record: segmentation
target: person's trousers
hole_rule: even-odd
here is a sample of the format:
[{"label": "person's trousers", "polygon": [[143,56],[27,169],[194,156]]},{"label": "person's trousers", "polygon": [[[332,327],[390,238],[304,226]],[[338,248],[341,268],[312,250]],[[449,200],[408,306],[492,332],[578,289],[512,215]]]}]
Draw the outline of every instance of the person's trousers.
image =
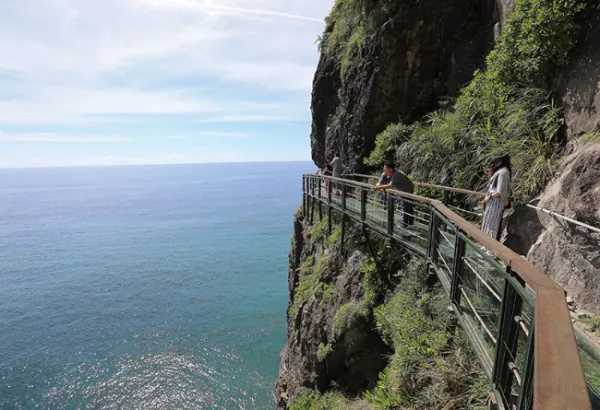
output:
[{"label": "person's trousers", "polygon": [[406,227],[413,225],[414,223],[413,208],[414,208],[412,203],[406,200],[402,200],[403,220],[403,226]]}]

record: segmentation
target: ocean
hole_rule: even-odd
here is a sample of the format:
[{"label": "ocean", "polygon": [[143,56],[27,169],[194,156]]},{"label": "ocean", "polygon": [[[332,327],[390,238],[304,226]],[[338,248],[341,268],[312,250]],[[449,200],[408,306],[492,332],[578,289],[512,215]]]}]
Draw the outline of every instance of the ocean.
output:
[{"label": "ocean", "polygon": [[301,203],[301,173],[315,171],[311,163],[218,164],[29,169],[0,169],[0,409],[273,409],[273,389],[279,365],[279,353],[286,340],[287,266],[294,212]]}]

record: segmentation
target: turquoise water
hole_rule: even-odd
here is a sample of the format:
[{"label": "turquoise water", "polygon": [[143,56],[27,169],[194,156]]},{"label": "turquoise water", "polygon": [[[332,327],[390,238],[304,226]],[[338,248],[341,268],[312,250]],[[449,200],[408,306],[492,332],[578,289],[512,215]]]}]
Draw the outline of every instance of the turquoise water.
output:
[{"label": "turquoise water", "polygon": [[271,409],[272,393],[279,363],[279,352],[285,342],[285,312],[287,301],[287,258],[292,230],[292,216],[301,201],[301,173],[314,170],[310,163],[282,164],[239,164],[0,170],[0,409]]}]

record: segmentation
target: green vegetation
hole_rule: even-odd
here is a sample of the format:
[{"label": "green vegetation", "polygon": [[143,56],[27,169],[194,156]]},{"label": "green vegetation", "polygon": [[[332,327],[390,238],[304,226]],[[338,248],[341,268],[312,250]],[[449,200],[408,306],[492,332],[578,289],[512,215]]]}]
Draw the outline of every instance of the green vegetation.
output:
[{"label": "green vegetation", "polygon": [[294,292],[294,302],[289,311],[290,317],[296,317],[303,303],[309,300],[312,296],[316,296],[320,301],[320,305],[323,306],[330,304],[334,296],[334,290],[327,284],[321,280],[323,274],[328,268],[339,246],[341,231],[338,221],[334,218],[332,225],[332,233],[328,236],[328,220],[325,214],[323,219],[316,223],[311,228],[311,238],[316,243],[324,243],[324,248],[315,255],[309,255],[299,268],[299,276],[298,285]]},{"label": "green vegetation", "polygon": [[578,320],[585,324],[589,329],[591,331],[595,333],[599,333],[600,331],[600,316],[580,315],[582,316],[579,316]]},{"label": "green vegetation", "polygon": [[313,263],[314,265],[314,256],[310,255],[307,259],[301,266],[299,270],[299,282],[294,294],[294,303],[290,309],[290,317],[295,318],[302,304],[314,294],[319,283],[319,279],[317,275],[314,274]]},{"label": "green vegetation", "polygon": [[397,162],[417,180],[434,182],[452,173],[454,185],[474,189],[481,189],[486,181],[483,170],[495,156],[510,153],[513,164],[513,187],[516,198],[523,199],[538,193],[552,175],[554,162],[563,144],[561,129],[563,124],[562,113],[552,99],[550,83],[557,68],[565,64],[578,32],[576,17],[586,6],[587,0],[520,0],[506,23],[502,38],[486,59],[486,71],[476,72],[473,81],[465,87],[453,106],[431,114],[410,128],[401,124],[388,127],[377,139],[376,148],[366,161],[367,165],[374,165],[395,149]]},{"label": "green vegetation", "polygon": [[380,167],[386,161],[392,161],[394,160],[396,148],[403,143],[409,140],[414,131],[414,127],[405,125],[401,123],[392,124],[388,125],[386,129],[376,137],[376,145],[374,149],[364,161],[366,165]]},{"label": "green vegetation", "polygon": [[374,35],[389,15],[393,14],[392,8],[398,6],[394,0],[381,0],[373,12],[365,14],[361,8],[360,0],[337,0],[330,14],[326,19],[326,27],[323,35],[318,37],[316,42],[320,51],[329,56],[336,56],[339,62],[340,76],[343,83],[348,69],[352,63],[354,58],[365,46],[367,38]]},{"label": "green vegetation", "polygon": [[333,339],[337,339],[344,331],[355,327],[361,322],[366,322],[372,313],[373,308],[378,304],[382,302],[389,285],[393,285],[388,279],[387,283],[382,276],[388,275],[397,268],[393,262],[398,260],[390,253],[384,241],[384,245],[379,247],[377,257],[380,262],[380,266],[378,267],[373,256],[360,267],[363,274],[363,281],[364,297],[359,301],[351,301],[341,306],[335,313],[332,323],[331,335]]},{"label": "green vegetation", "polygon": [[424,262],[412,262],[407,271],[407,276],[400,283],[398,292],[386,303],[375,309],[375,315],[384,340],[394,348],[395,352],[390,364],[381,374],[377,387],[373,391],[365,393],[365,398],[377,409],[391,409],[401,407],[408,407],[416,409],[453,408],[485,409],[485,400],[489,387],[474,355],[471,351],[466,338],[456,326],[453,314],[447,310],[447,302],[441,289],[428,290],[423,288],[426,271]]},{"label": "green vegetation", "polygon": [[336,312],[332,322],[332,338],[336,339],[347,330],[356,327],[360,322],[364,322],[369,314],[369,310],[367,305],[364,300],[362,301],[351,301],[341,306]]},{"label": "green vegetation", "polygon": [[290,410],[344,410],[348,409],[349,401],[341,393],[335,392],[330,392],[323,394],[321,394],[315,391],[312,391],[297,398],[291,405]]},{"label": "green vegetation", "polygon": [[317,360],[319,361],[323,361],[326,357],[329,354],[333,351],[333,347],[329,344],[324,345],[326,344],[321,343],[318,347],[317,354]]}]

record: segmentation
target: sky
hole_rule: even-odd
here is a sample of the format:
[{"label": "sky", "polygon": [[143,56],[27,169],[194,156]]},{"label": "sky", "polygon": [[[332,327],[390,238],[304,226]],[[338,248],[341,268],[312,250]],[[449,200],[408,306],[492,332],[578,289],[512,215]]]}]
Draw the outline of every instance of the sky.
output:
[{"label": "sky", "polygon": [[0,167],[24,167],[306,160],[310,160],[310,97],[312,81],[319,56],[315,41],[324,29],[324,20],[335,0],[2,0],[0,4]]}]

